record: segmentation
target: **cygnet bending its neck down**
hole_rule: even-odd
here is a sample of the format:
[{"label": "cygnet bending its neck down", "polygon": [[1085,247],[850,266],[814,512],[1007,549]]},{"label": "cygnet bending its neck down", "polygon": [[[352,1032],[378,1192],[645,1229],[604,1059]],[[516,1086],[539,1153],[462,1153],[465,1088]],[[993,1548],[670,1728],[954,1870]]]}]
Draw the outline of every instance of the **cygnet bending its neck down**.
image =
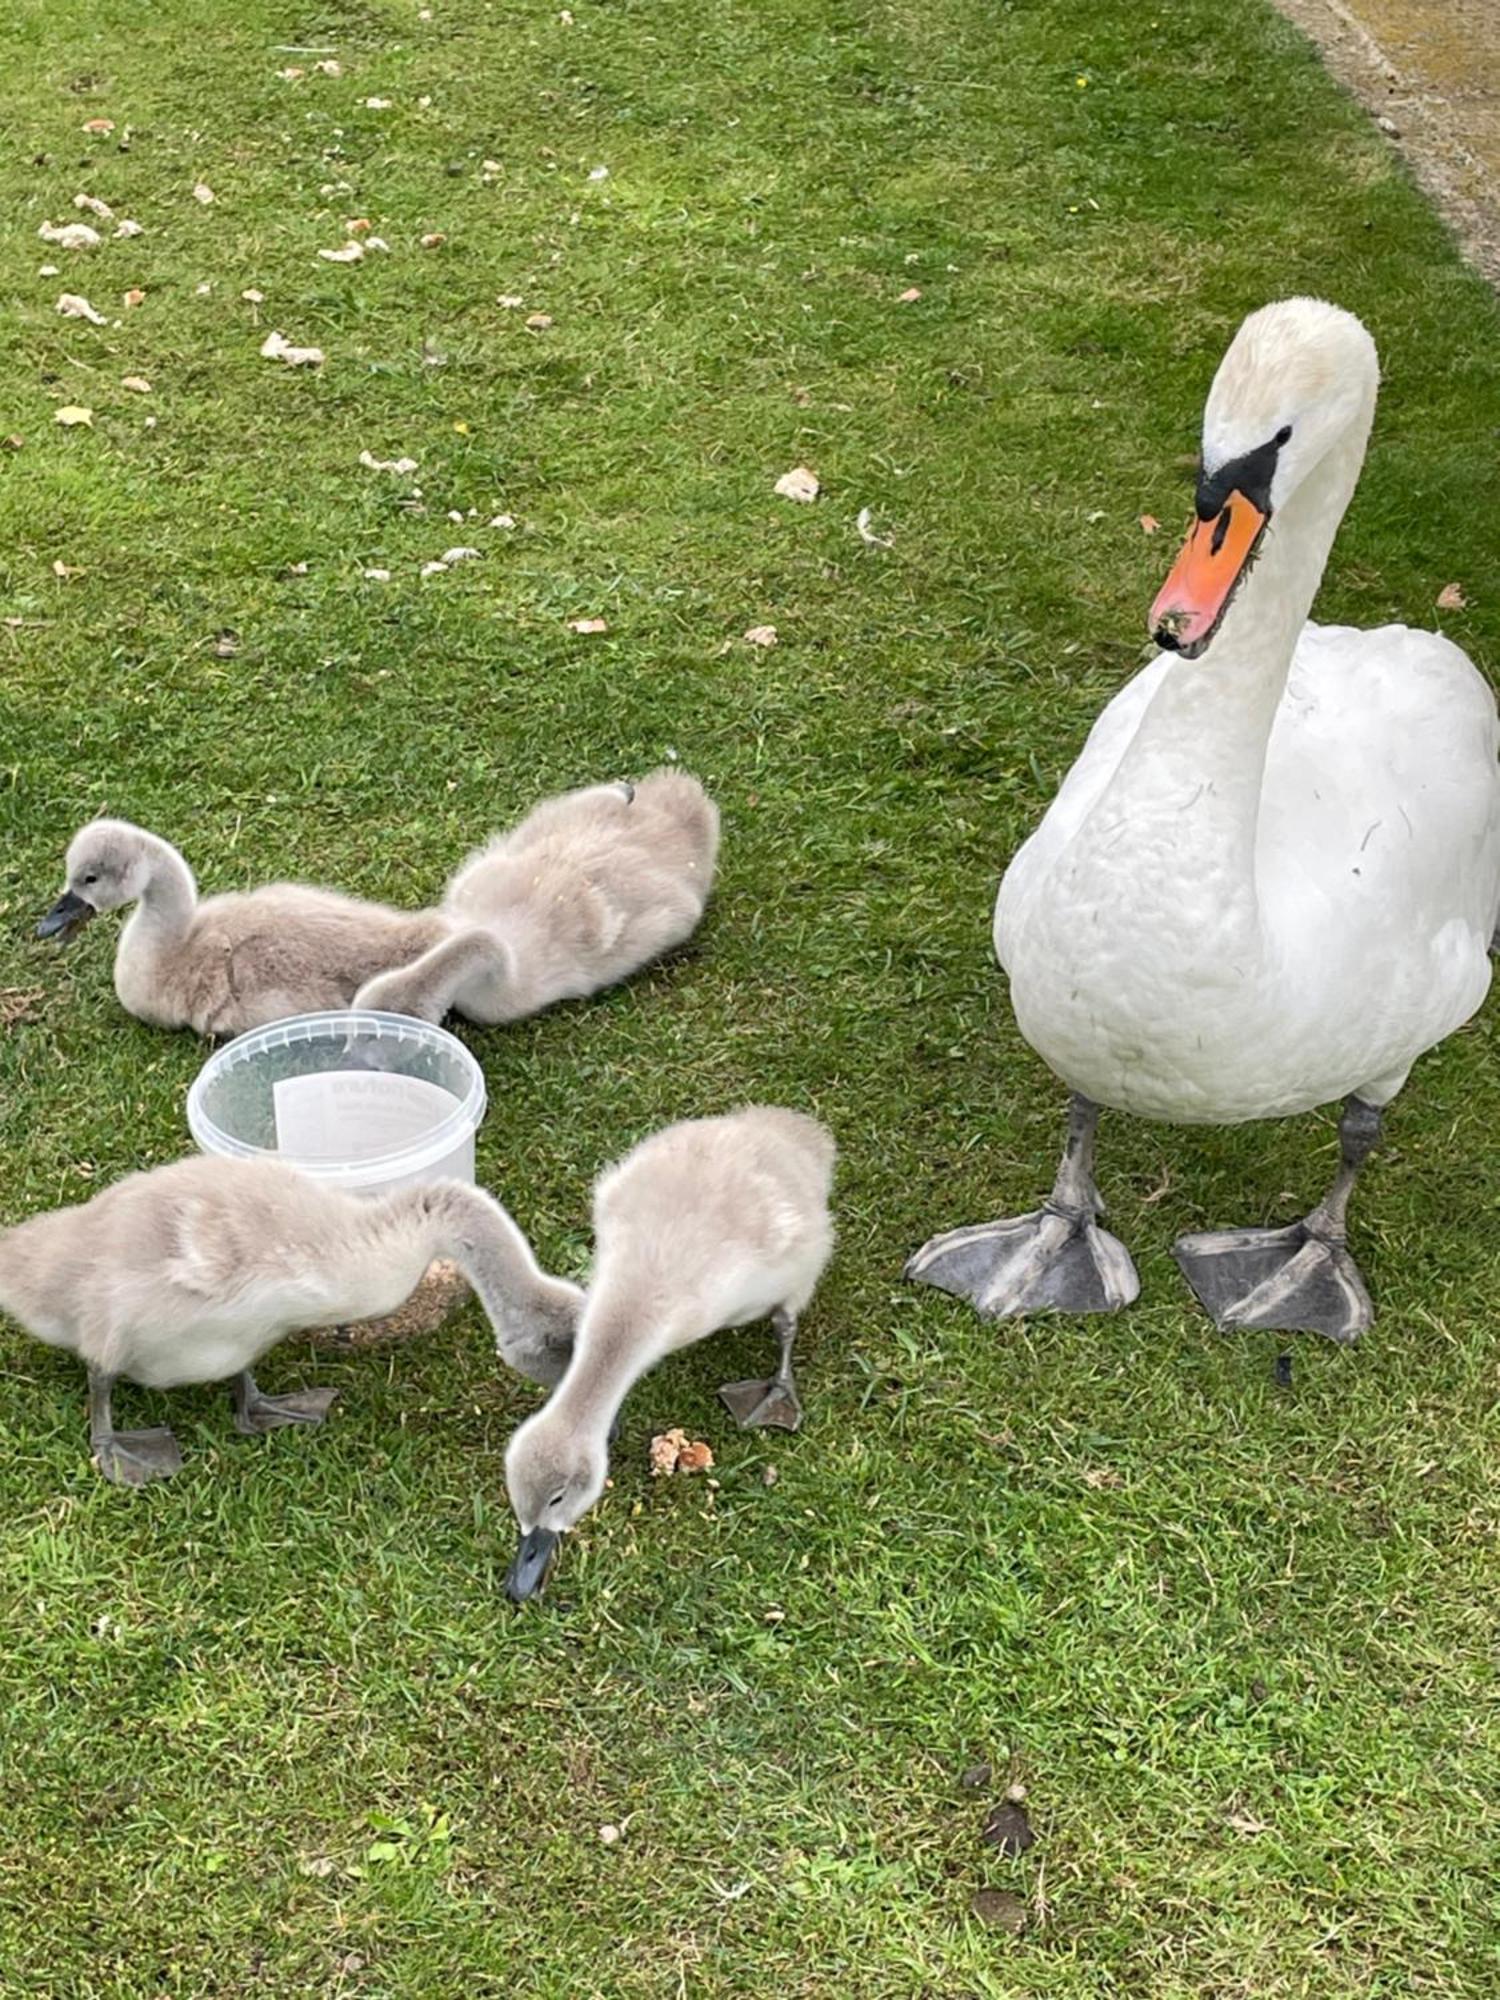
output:
[{"label": "cygnet bending its neck down", "polygon": [[541,1272],[524,1236],[500,1204],[474,1186],[439,1182],[370,1201],[330,1188],[282,1163],[192,1158],[127,1177],[85,1204],[49,1211],[0,1234],[0,1306],[38,1339],[76,1353],[88,1369],[91,1440],[98,1469],[111,1482],[136,1486],[179,1470],[182,1460],[171,1430],[116,1431],[110,1393],[121,1377],[155,1389],[231,1378],[236,1427],[246,1434],[323,1420],[336,1392],[320,1388],[272,1397],[259,1390],[250,1371],[260,1356],[291,1332],[387,1314],[409,1297],[434,1257],[447,1257],[463,1270],[495,1328],[498,1352],[519,1373],[550,1387],[564,1374],[583,1294],[579,1288]]},{"label": "cygnet bending its neck down", "polygon": [[451,933],[414,961],[370,980],[354,1004],[439,1022],[450,1009],[486,1026],[515,1021],[569,998],[583,997],[623,980],[686,939],[697,927],[713,884],[720,814],[697,780],[683,771],[665,769],[638,782],[595,785],[546,800],[516,826],[468,858],[449,883],[440,911]]},{"label": "cygnet bending its neck down", "polygon": [[518,1429],[506,1454],[506,1483],[523,1538],[507,1579],[508,1595],[520,1602],[540,1588],[561,1535],[592,1508],[606,1485],[611,1424],[632,1384],[664,1356],[720,1330],[771,1317],[781,1343],[780,1365],[771,1379],[726,1385],[719,1393],[743,1426],[797,1428],[802,1416],[790,1365],[796,1325],[831,1255],[834,1237],[828,1203],[836,1151],[831,1134],[818,1122],[795,1111],[757,1105],[733,1114],[675,1124],[650,1138],[602,1175],[594,1191],[596,1259],[567,1373],[549,1402]]},{"label": "cygnet bending its neck down", "polygon": [[66,861],[66,891],[37,926],[39,936],[66,939],[98,913],[136,904],[119,938],[113,975],[117,994],[126,1011],[153,1025],[226,1038],[291,1014],[349,1007],[358,989],[379,971],[412,961],[452,928],[435,912],[406,912],[318,887],[283,882],[199,900],[194,876],[179,851],[162,838],[124,820],[100,819],[87,824],[71,842]]}]

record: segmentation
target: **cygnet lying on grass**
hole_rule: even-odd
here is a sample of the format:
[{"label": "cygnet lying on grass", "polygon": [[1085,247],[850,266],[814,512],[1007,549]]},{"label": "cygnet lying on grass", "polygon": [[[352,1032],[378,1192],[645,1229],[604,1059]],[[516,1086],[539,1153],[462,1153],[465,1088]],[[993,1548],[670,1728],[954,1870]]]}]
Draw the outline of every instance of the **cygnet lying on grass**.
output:
[{"label": "cygnet lying on grass", "polygon": [[42,1342],[75,1352],[88,1368],[91,1443],[100,1473],[117,1484],[136,1485],[176,1472],[183,1461],[171,1430],[116,1431],[111,1414],[111,1389],[122,1378],[155,1388],[232,1379],[236,1427],[247,1434],[323,1420],[336,1392],[318,1388],[272,1397],[259,1390],[250,1371],[258,1358],[291,1332],[387,1314],[407,1299],[434,1258],[447,1257],[463,1270],[494,1326],[499,1354],[518,1373],[550,1387],[564,1373],[583,1296],[579,1288],[542,1272],[518,1226],[493,1198],[473,1186],[442,1182],[363,1201],[274,1161],[235,1161],[194,1157],[128,1177],[86,1203],[40,1214],[0,1234],[0,1306]]},{"label": "cygnet lying on grass", "polygon": [[487,1026],[514,1021],[569,998],[581,997],[621,981],[690,936],[699,922],[712,886],[719,834],[719,813],[696,779],[678,770],[657,771],[639,782],[599,785],[551,798],[467,860],[449,883],[440,911],[451,933],[414,962],[375,977],[360,990],[354,1004],[439,1021],[451,1010]]},{"label": "cygnet lying on grass", "polygon": [[507,1579],[508,1595],[520,1602],[540,1588],[560,1537],[594,1506],[606,1483],[611,1425],[632,1384],[664,1356],[724,1329],[770,1316],[781,1344],[780,1365],[771,1379],[727,1384],[719,1393],[742,1425],[797,1428],[802,1414],[792,1375],[791,1354],[797,1323],[831,1254],[834,1237],[828,1203],[836,1150],[832,1137],[818,1122],[792,1110],[754,1106],[727,1116],[678,1123],[651,1137],[601,1176],[594,1191],[596,1259],[567,1373],[549,1402],[518,1429],[506,1453],[506,1483],[523,1538]]},{"label": "cygnet lying on grass", "polygon": [[316,887],[282,882],[199,901],[194,877],[182,855],[167,841],[125,820],[99,819],[83,827],[68,849],[65,892],[37,927],[39,936],[65,939],[100,912],[136,903],[118,941],[114,972],[115,990],[126,1011],[155,1026],[191,1028],[205,1036],[229,1037],[288,1015],[348,1007],[359,988],[377,972],[411,960],[448,932],[448,924],[433,912],[410,913]]}]

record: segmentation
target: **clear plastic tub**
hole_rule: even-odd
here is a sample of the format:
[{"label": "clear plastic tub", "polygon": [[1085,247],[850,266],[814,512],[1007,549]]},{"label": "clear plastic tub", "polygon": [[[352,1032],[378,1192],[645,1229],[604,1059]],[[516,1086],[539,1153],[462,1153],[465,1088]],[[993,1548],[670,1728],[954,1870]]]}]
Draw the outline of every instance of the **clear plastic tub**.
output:
[{"label": "clear plastic tub", "polygon": [[475,1135],[486,1109],[486,1088],[479,1065],[463,1044],[445,1030],[405,1016],[352,1010],[289,1017],[238,1037],[210,1057],[188,1093],[187,1116],[192,1136],[203,1153],[232,1158],[280,1158],[313,1176],[356,1193],[375,1195],[437,1179],[475,1180]]}]

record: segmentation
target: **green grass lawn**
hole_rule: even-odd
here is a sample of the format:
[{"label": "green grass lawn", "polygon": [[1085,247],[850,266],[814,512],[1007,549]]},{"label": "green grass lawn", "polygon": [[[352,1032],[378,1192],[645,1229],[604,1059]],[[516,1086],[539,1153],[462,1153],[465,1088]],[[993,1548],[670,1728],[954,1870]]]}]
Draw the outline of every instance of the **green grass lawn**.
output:
[{"label": "green grass lawn", "polygon": [[[30,941],[77,823],[121,811],[178,840],[211,888],[293,874],[425,901],[468,844],[552,789],[680,757],[723,803],[719,894],[692,950],[616,993],[470,1040],[491,1082],[480,1167],[557,1269],[583,1271],[592,1175],[655,1125],[757,1096],[818,1110],[841,1136],[841,1252],[806,1323],[801,1436],[737,1434],[712,1393],[770,1353],[751,1331],[663,1367],[632,1399],[609,1493],[537,1608],[511,1613],[502,1448],[536,1393],[497,1371],[476,1311],[405,1349],[333,1358],[295,1341],[265,1365],[267,1387],[333,1381],[343,1395],[325,1435],[235,1438],[223,1390],[121,1397],[122,1422],[173,1419],[190,1461],[174,1483],[128,1496],[89,1470],[80,1371],[6,1328],[0,1401],[0,1990],[6,1995],[596,1996],[602,2000],[1493,1995],[1500,1977],[1495,1674],[1500,1097],[1494,1011],[1420,1065],[1356,1207],[1355,1241],[1381,1311],[1362,1350],[1212,1331],[1166,1254],[1178,1231],[1299,1214],[1335,1157],[1329,1117],[1226,1133],[1107,1121],[1100,1178],[1145,1290],[1121,1317],[992,1326],[900,1280],[903,1257],[935,1228],[1032,1205],[1054,1171],[1062,1093],[1017,1037],[987,939],[996,876],[1141,649],[1145,614],[1188,510],[1197,417],[1214,362],[1246,309],[1306,289],[1358,310],[1380,341],[1387,385],[1364,484],[1329,570],[1324,616],[1427,624],[1448,581],[1470,600],[1443,623],[1490,670],[1500,663],[1498,315],[1386,148],[1260,0],[572,0],[439,1],[11,0],[0,48],[0,280],[11,336],[0,392],[0,885],[0,1215],[13,1219],[185,1150],[184,1095],[202,1051],[124,1017],[110,992],[111,923],[62,956]],[[82,253],[37,241],[82,189],[147,231]],[[649,1480],[646,1440],[672,1422],[714,1443],[718,1482]],[[1020,1781],[1037,1844],[1014,1859],[981,1839],[989,1807]],[[319,260],[359,215],[391,246],[348,268]],[[327,350],[316,374],[259,358],[270,330]],[[981,1888],[1025,1898],[1023,1933],[972,1913]],[[802,461],[824,482],[810,508],[771,492]],[[463,542],[483,559],[422,579],[420,565]],[[59,318],[59,292],[86,294],[108,325]],[[360,467],[360,451],[421,462],[409,479]]]}]

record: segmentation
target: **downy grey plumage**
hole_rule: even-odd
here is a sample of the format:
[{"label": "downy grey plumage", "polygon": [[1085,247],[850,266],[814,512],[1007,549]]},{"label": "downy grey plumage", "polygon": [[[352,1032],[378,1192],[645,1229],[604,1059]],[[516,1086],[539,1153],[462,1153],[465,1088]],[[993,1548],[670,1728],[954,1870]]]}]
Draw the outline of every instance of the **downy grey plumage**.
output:
[{"label": "downy grey plumage", "polygon": [[564,1372],[583,1295],[580,1288],[542,1272],[522,1232],[499,1203],[479,1188],[441,1182],[364,1201],[279,1163],[194,1157],[125,1178],[86,1203],[40,1214],[0,1234],[0,1306],[38,1339],[77,1354],[89,1371],[91,1440],[100,1472],[117,1483],[136,1484],[177,1471],[181,1456],[169,1430],[120,1433],[113,1428],[109,1392],[120,1378],[156,1389],[232,1378],[237,1427],[248,1432],[322,1420],[335,1392],[318,1389],[275,1398],[258,1391],[250,1371],[258,1358],[291,1332],[387,1314],[409,1297],[433,1258],[447,1257],[462,1269],[492,1321],[501,1358],[529,1379],[551,1386]]},{"label": "downy grey plumage", "polygon": [[781,1365],[769,1380],[727,1384],[720,1394],[742,1424],[796,1428],[802,1416],[790,1365],[797,1318],[810,1299],[832,1251],[834,1232],[828,1204],[836,1152],[833,1138],[819,1122],[795,1111],[754,1105],[730,1115],[678,1123],[654,1135],[599,1177],[594,1194],[596,1257],[568,1370],[548,1403],[518,1428],[505,1457],[509,1493],[523,1539],[506,1583],[510,1596],[521,1601],[541,1587],[559,1538],[593,1507],[605,1486],[612,1424],[632,1384],[666,1355],[718,1331],[771,1316],[781,1343]]},{"label": "downy grey plumage", "polygon": [[667,768],[632,784],[604,784],[570,792],[545,801],[513,828],[470,856],[450,881],[440,910],[450,934],[410,965],[378,975],[360,990],[355,1004],[440,1021],[450,1009],[486,1026],[514,1021],[566,999],[585,996],[626,978],[688,937],[700,921],[713,881],[719,834],[719,812],[695,778]]},{"label": "downy grey plumage", "polygon": [[180,852],[164,839],[127,821],[100,818],[81,829],[67,851],[65,893],[37,926],[39,935],[65,938],[99,913],[135,903],[117,945],[113,982],[122,1005],[134,1016],[162,1028],[190,1027],[202,1035],[228,1037],[292,1014],[349,1007],[360,987],[380,970],[408,962],[445,934],[450,926],[433,912],[406,912],[318,887],[283,882],[199,900],[194,876]]}]

